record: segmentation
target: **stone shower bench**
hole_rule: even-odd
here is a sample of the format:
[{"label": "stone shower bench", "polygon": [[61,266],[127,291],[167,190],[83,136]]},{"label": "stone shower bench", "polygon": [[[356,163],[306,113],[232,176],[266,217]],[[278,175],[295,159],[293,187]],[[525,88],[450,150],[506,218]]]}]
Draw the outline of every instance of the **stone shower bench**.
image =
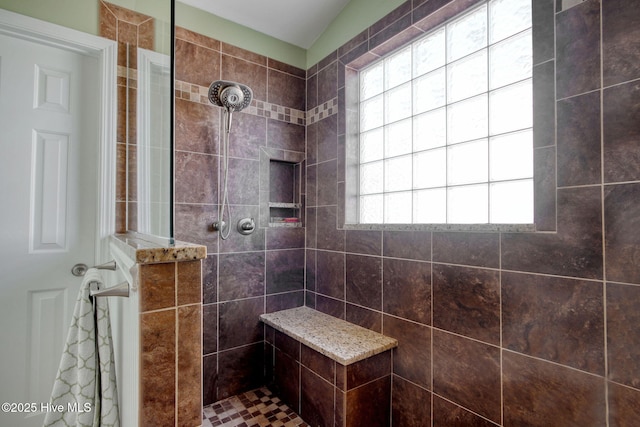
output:
[{"label": "stone shower bench", "polygon": [[336,426],[359,425],[371,427],[389,425],[391,393],[391,350],[399,345],[397,340],[307,307],[300,307],[261,315],[260,320],[266,324],[266,338],[272,363],[272,379],[280,398],[302,417],[309,425]]},{"label": "stone shower bench", "polygon": [[339,363],[346,366],[391,349],[397,346],[397,340],[329,315],[308,307],[300,307],[261,315],[260,319],[266,324]]}]

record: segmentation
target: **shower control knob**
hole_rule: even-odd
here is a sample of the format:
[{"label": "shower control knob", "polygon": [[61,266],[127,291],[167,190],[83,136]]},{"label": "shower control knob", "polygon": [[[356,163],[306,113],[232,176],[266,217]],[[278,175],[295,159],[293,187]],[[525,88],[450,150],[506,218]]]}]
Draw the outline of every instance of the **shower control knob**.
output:
[{"label": "shower control knob", "polygon": [[212,222],[211,229],[214,231],[221,231],[226,229],[227,227],[227,225],[225,221],[223,220],[221,221],[217,221],[213,223]]},{"label": "shower control knob", "polygon": [[237,229],[239,233],[244,235],[248,235],[254,232],[255,230],[255,222],[253,218],[244,218],[238,221]]}]

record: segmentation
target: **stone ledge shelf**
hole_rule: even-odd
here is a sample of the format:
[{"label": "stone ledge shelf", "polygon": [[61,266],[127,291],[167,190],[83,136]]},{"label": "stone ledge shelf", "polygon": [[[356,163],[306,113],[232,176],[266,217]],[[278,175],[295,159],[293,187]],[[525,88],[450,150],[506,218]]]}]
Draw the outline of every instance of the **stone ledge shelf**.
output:
[{"label": "stone ledge shelf", "polygon": [[335,361],[346,366],[394,348],[399,344],[397,340],[307,307],[300,307],[261,315],[260,319],[266,324],[300,342]]},{"label": "stone ledge shelf", "polygon": [[136,263],[143,264],[148,264],[172,262],[193,261],[207,258],[206,246],[193,244],[135,232],[129,231],[126,233],[110,235],[110,243],[120,249]]}]

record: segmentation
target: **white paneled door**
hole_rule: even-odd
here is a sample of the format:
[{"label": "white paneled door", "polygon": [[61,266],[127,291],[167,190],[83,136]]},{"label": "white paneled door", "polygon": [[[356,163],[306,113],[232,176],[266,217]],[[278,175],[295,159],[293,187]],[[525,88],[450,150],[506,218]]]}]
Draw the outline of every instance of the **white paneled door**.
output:
[{"label": "white paneled door", "polygon": [[43,415],[39,412],[48,401],[62,351],[81,279],[70,274],[72,266],[77,263],[94,264],[96,245],[97,174],[99,78],[100,73],[97,58],[0,34],[0,378],[0,403],[5,403],[0,414],[0,426],[42,426]]}]

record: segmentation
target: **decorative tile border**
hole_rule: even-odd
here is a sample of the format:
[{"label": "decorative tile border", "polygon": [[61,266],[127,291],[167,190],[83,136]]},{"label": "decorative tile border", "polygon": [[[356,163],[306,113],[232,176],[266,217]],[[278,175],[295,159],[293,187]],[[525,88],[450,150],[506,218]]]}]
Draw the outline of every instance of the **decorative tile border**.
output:
[{"label": "decorative tile border", "polygon": [[[299,125],[307,125],[315,123],[325,118],[337,113],[338,98],[336,97],[306,112],[254,99],[245,111],[246,113]],[[177,98],[203,104],[209,104],[208,95],[208,87],[176,80],[175,89]],[[132,83],[137,81],[137,70],[119,66],[118,69],[118,77],[123,78],[128,78]]]},{"label": "decorative tile border", "polygon": [[338,98],[336,97],[312,109],[307,112],[307,125],[312,124],[332,115],[337,114],[338,108],[337,109],[338,102]]},{"label": "decorative tile border", "polygon": [[[246,113],[259,116],[278,120],[293,124],[302,125],[306,125],[306,112],[254,99],[245,111]],[[199,103],[204,104],[209,104],[208,95],[209,88],[195,84],[182,81],[176,81],[175,88],[177,98]]]}]

